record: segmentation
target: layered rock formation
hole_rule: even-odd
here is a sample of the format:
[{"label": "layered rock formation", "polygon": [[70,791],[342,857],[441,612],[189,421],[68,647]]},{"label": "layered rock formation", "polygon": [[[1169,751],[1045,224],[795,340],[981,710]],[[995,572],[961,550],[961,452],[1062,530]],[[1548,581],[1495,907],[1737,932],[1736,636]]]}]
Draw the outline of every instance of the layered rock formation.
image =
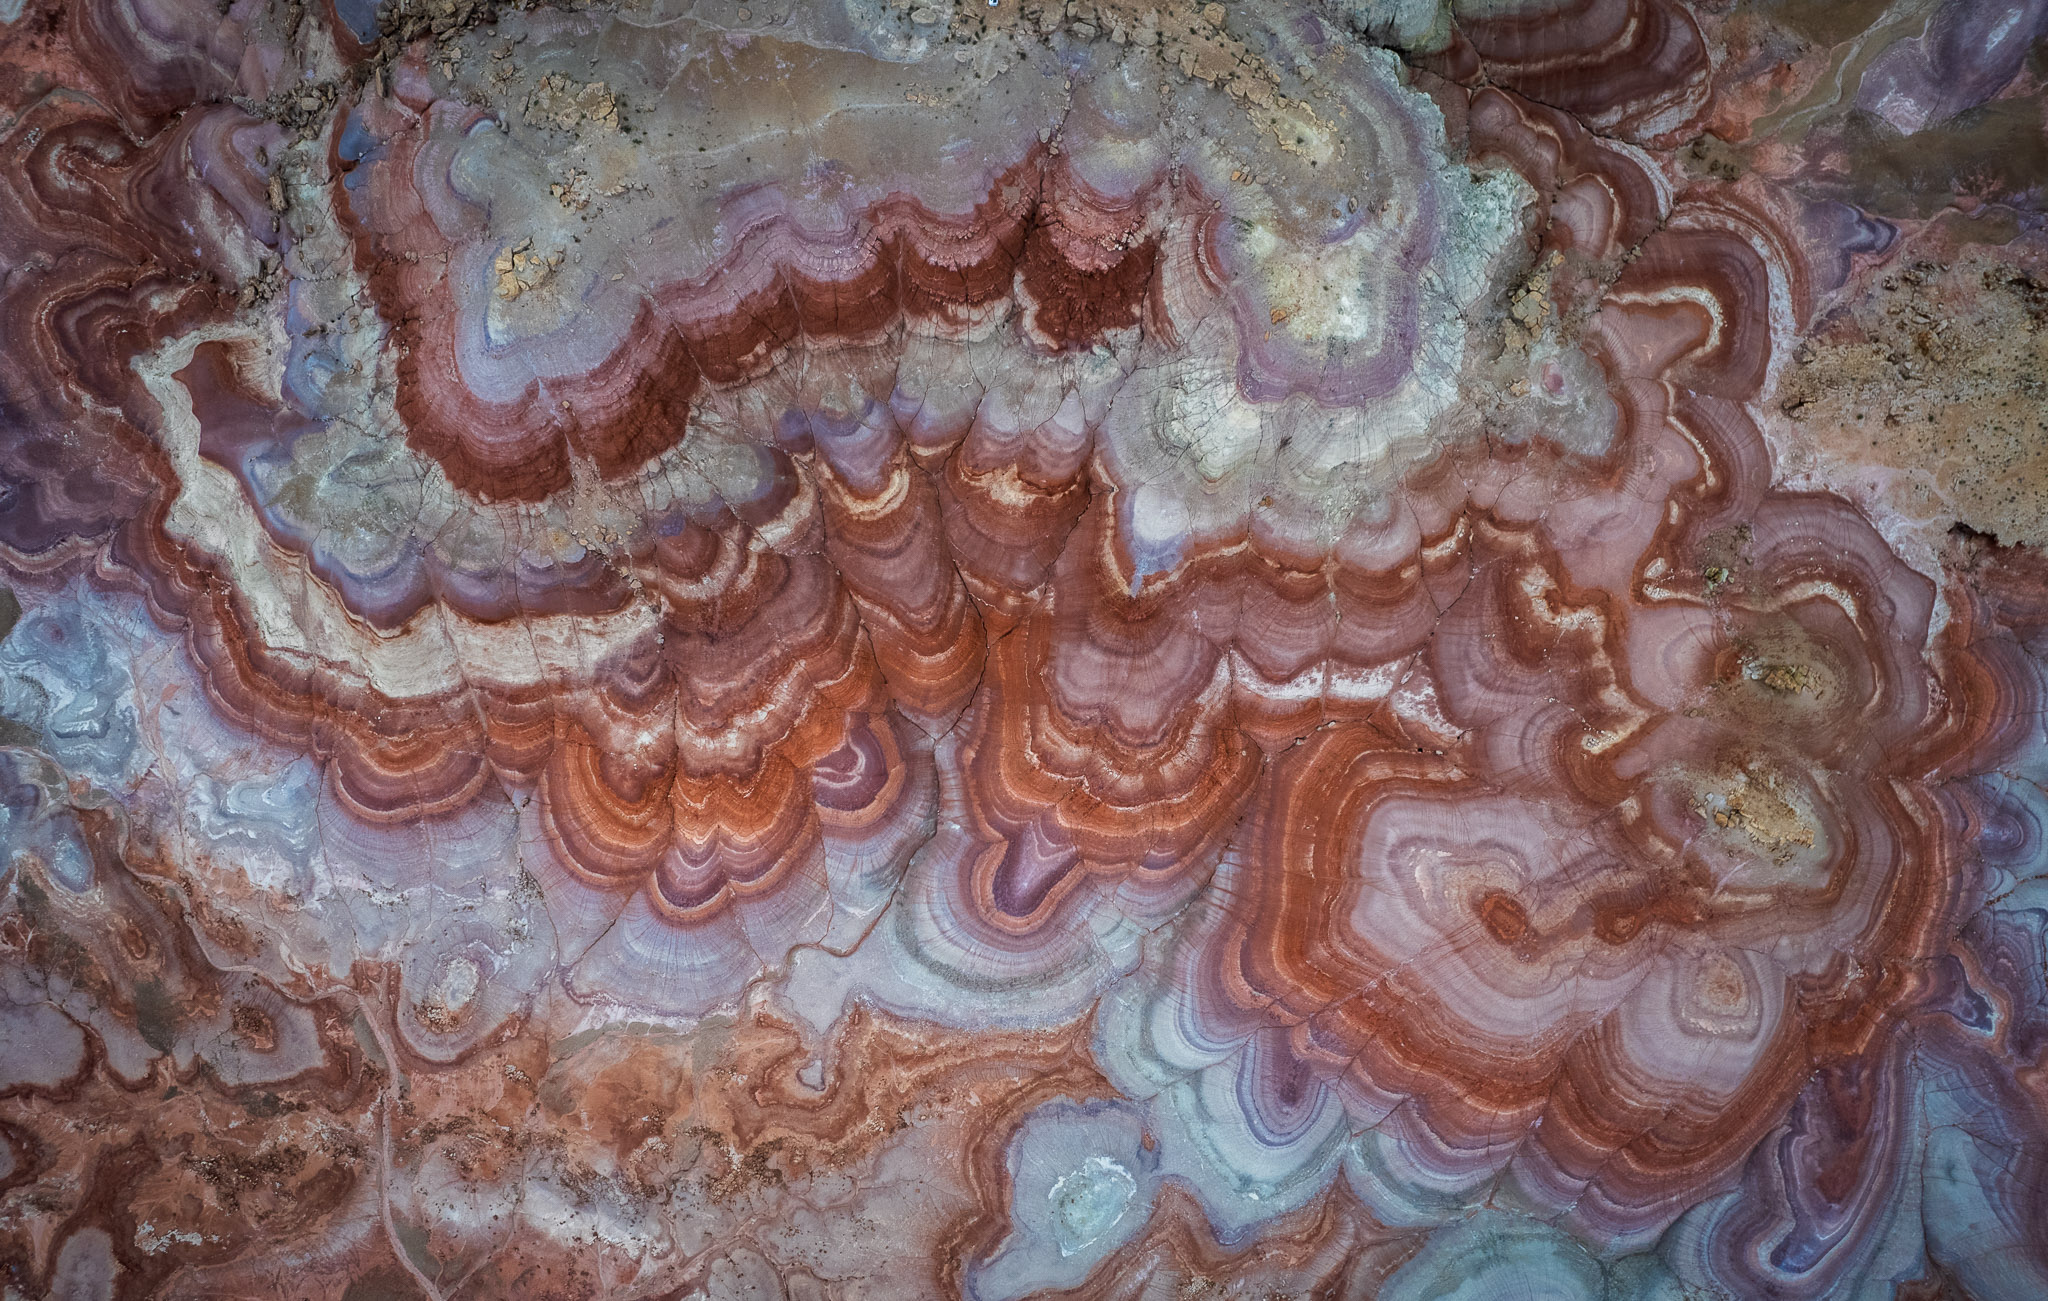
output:
[{"label": "layered rock formation", "polygon": [[0,1078],[0,1278],[13,1296],[311,1297],[2033,1297],[2048,1293],[2048,886],[2048,5],[1313,0],[514,4],[0,0]]}]

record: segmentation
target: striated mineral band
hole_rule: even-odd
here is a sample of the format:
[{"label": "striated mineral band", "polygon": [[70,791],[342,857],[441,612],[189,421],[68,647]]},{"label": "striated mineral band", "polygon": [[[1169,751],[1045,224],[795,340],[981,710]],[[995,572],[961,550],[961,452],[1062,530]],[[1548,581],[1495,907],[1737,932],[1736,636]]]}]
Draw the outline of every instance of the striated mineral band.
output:
[{"label": "striated mineral band", "polygon": [[0,1296],[71,1298],[1324,1298],[2042,1298],[2048,1278],[2048,0],[748,0],[0,0]]}]

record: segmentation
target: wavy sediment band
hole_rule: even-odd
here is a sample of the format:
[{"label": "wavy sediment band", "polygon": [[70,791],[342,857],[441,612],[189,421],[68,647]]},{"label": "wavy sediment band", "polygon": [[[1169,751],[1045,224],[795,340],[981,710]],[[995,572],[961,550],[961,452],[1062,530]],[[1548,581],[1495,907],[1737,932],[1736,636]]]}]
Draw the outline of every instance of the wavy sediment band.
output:
[{"label": "wavy sediment band", "polygon": [[[2034,1296],[2048,1290],[2038,1067],[2048,1042],[2048,578],[2043,191],[2014,122],[2041,107],[2038,3],[1986,27],[1962,1],[1857,17],[1655,2],[886,3],[261,5],[96,0],[0,15],[0,555],[14,612],[0,620],[0,1199],[0,1270],[48,1295],[389,1295],[1138,1296],[1152,1285],[1356,1296]],[[2014,156],[1930,207],[1933,145],[2000,151]]]}]

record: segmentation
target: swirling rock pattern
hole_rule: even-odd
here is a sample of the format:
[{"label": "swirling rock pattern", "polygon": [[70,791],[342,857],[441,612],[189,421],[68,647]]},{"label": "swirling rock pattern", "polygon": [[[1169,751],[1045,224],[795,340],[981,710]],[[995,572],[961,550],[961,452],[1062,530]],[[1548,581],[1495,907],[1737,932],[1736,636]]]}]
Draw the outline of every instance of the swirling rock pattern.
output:
[{"label": "swirling rock pattern", "polygon": [[2048,389],[2048,5],[1422,0],[777,0],[478,1],[0,0],[0,1288],[17,1297],[1663,1297],[2048,1296]]}]

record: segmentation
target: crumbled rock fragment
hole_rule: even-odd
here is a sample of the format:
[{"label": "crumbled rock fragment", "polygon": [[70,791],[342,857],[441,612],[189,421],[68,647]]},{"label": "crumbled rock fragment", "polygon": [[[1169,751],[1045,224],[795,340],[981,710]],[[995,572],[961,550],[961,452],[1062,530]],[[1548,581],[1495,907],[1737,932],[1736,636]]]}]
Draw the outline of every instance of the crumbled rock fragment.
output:
[{"label": "crumbled rock fragment", "polygon": [[581,83],[560,73],[545,75],[527,103],[524,117],[530,125],[551,127],[565,131],[575,131],[587,123],[613,131],[619,130],[620,123],[616,96],[604,81]]}]

